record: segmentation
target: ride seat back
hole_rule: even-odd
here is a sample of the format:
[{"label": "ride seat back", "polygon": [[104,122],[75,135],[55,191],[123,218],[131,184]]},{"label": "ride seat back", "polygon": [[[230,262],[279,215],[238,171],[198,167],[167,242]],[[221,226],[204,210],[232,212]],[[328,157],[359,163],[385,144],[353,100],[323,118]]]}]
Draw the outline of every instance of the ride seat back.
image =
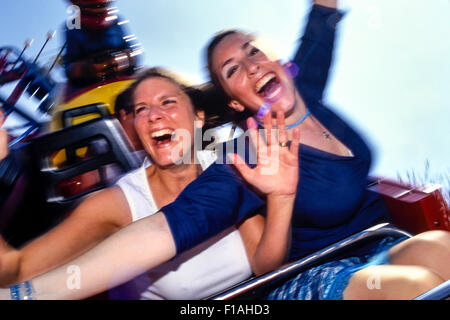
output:
[{"label": "ride seat back", "polygon": [[[80,106],[75,108],[62,111],[61,116],[62,124],[62,128],[66,128],[83,122],[97,118],[105,118],[111,115],[106,105],[102,103],[95,103],[87,105]],[[64,148],[65,154],[65,159],[61,157],[61,152],[55,158],[55,162],[57,163],[61,161],[73,161],[76,157],[76,150],[72,147]]]},{"label": "ride seat back", "polygon": [[[34,140],[27,147],[27,154],[31,156],[30,167],[36,179],[41,186],[45,186],[45,198],[48,203],[58,203],[62,205],[69,203],[87,194],[105,187],[112,182],[103,177],[91,188],[83,189],[78,194],[68,195],[60,190],[63,184],[73,178],[82,176],[83,174],[92,173],[107,165],[116,164],[123,173],[140,167],[140,162],[133,153],[131,144],[117,119],[98,118],[45,135]],[[64,149],[74,150],[88,147],[90,151],[88,154],[76,159],[69,159],[59,167],[54,166],[52,159],[54,154]]]},{"label": "ride seat back", "polygon": [[96,103],[82,106],[75,108],[62,111],[62,125],[64,129],[77,123],[73,122],[79,117],[84,116],[92,116],[107,117],[111,115],[106,104],[102,103]]},{"label": "ride seat back", "polygon": [[[19,246],[38,236],[61,221],[78,203],[85,195],[108,186],[113,183],[120,174],[138,168],[142,162],[132,152],[132,146],[117,119],[99,118],[44,135],[11,150],[11,153],[23,169],[22,174],[28,188],[18,194],[14,191],[14,196],[20,196],[21,201],[16,201],[17,205],[13,212],[7,217],[7,224],[2,227],[1,233],[11,245]],[[54,154],[68,148],[87,148],[90,152],[84,156],[69,160],[57,166],[54,163]],[[113,175],[105,177],[99,173],[100,169],[113,165],[120,170]]]}]

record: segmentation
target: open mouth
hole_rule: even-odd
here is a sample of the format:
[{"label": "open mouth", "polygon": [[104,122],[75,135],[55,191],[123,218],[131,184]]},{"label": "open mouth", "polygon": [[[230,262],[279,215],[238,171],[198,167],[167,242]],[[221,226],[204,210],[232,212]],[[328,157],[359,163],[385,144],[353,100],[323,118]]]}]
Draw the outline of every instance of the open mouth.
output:
[{"label": "open mouth", "polygon": [[161,146],[165,145],[170,144],[174,135],[174,130],[168,129],[163,129],[152,133],[151,136],[153,143],[157,146]]},{"label": "open mouth", "polygon": [[274,73],[269,73],[261,78],[256,84],[256,85],[255,89],[257,94],[266,100],[270,100],[268,101],[274,100],[281,91],[281,84]]}]

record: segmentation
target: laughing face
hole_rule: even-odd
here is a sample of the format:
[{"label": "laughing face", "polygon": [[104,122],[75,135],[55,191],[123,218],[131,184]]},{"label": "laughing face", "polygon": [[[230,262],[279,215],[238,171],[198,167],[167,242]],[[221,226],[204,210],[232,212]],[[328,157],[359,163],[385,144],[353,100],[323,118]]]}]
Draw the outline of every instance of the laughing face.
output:
[{"label": "laughing face", "polygon": [[[196,113],[189,97],[181,89],[178,85],[168,79],[157,77],[146,79],[139,84],[134,93],[134,99],[135,127],[145,149],[152,159],[155,164],[163,167],[172,165],[188,155],[193,155],[194,121],[203,121],[203,113],[199,112]],[[183,138],[181,140],[178,132],[182,133]]]},{"label": "laughing face", "polygon": [[271,105],[272,112],[281,111],[287,114],[293,111],[296,100],[296,91],[292,79],[286,75],[283,66],[277,61],[270,60],[262,51],[252,45],[252,39],[247,35],[240,33],[233,33],[228,35],[219,42],[212,53],[212,71],[217,77],[225,92],[231,99],[229,106],[238,111],[243,111],[246,107],[253,113],[257,112],[263,103]]}]

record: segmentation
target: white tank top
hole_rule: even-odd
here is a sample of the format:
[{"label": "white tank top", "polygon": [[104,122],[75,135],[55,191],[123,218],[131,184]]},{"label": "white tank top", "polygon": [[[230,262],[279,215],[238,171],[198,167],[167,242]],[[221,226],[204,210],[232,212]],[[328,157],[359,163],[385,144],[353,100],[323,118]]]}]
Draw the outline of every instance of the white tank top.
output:
[{"label": "white tank top", "polygon": [[[236,228],[232,227],[203,243],[177,256],[168,262],[153,269],[129,283],[116,289],[118,295],[111,298],[142,299],[169,299],[173,300],[192,299],[201,299],[226,289],[250,277],[252,273],[243,242],[239,232]],[[145,169],[149,166],[149,162],[145,161],[142,167],[125,175],[117,183],[124,193],[129,205],[133,220],[134,221],[156,213],[158,209],[147,180]],[[207,167],[211,161],[205,161]]]}]

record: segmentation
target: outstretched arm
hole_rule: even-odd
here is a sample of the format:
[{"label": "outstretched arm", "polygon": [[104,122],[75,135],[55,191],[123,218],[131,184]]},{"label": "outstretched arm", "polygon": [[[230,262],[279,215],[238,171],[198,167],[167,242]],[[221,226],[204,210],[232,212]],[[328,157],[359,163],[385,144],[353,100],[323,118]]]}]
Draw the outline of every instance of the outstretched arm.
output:
[{"label": "outstretched arm", "polygon": [[[34,279],[32,283],[34,290],[33,299],[82,299],[97,294],[122,283],[172,258],[176,252],[174,242],[166,220],[162,213],[158,213],[149,217],[140,220],[122,229],[98,245],[75,260]],[[0,299],[10,299],[10,289],[0,289]]]},{"label": "outstretched arm", "polygon": [[[226,165],[213,164],[194,181],[188,185],[174,202],[166,206],[158,213],[127,226],[103,241],[98,245],[78,258],[33,280],[33,285],[36,291],[35,298],[40,299],[80,299],[88,297],[130,280],[143,272],[156,266],[208,239],[229,227],[242,221],[248,214],[256,211],[263,203],[259,197],[249,190],[238,176]],[[10,289],[1,289],[0,298],[6,299],[10,297]],[[78,281],[80,285],[78,290],[76,285]]]},{"label": "outstretched arm", "polygon": [[4,250],[0,250],[0,286],[5,286],[24,281],[60,265],[74,258],[120,228],[131,223],[131,214],[124,196],[118,187],[112,187],[98,192],[85,200],[60,224],[40,237],[30,242],[22,248],[16,250],[6,247],[4,241],[0,241],[0,246]]},{"label": "outstretched arm", "polygon": [[336,25],[342,17],[342,13],[336,10],[337,4],[337,0],[315,0],[311,11],[308,18],[308,22],[305,28],[300,47],[294,57],[293,61],[300,70],[295,80],[297,86],[301,93],[305,98],[317,101],[322,99],[324,90],[326,85],[332,60],[334,46]]}]

